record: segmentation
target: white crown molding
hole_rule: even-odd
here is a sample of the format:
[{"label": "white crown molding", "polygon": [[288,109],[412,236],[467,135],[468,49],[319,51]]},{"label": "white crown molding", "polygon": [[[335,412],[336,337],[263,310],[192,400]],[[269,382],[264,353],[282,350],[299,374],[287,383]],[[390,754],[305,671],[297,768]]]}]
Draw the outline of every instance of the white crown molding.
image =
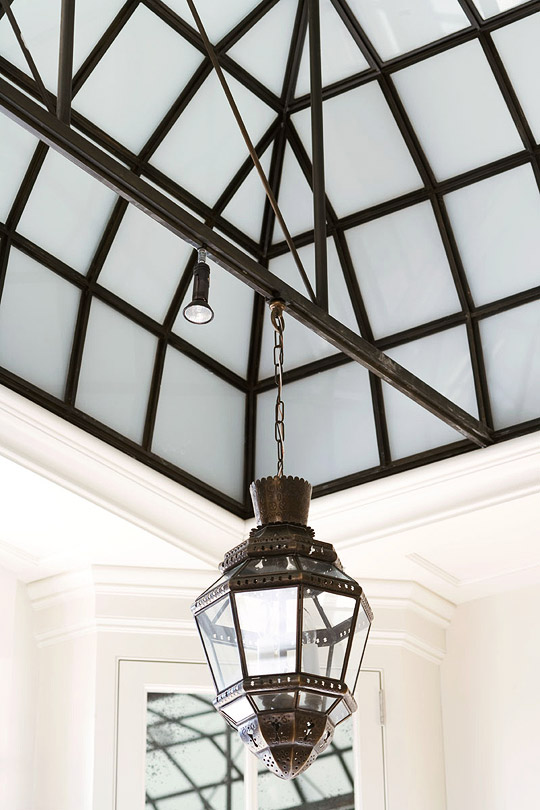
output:
[{"label": "white crown molding", "polygon": [[431,464],[317,499],[312,504],[310,521],[320,538],[329,539],[340,550],[356,547],[360,543],[365,543],[498,504],[540,493],[540,433],[534,433],[493,446]]},{"label": "white crown molding", "polygon": [[226,550],[243,540],[245,529],[244,521],[62,419],[3,386],[0,386],[0,454],[148,531],[215,568]]},{"label": "white crown molding", "polygon": [[[87,569],[58,575],[27,584],[27,590],[32,607],[43,617],[35,637],[39,648],[61,643],[92,633],[107,633],[196,637],[197,632],[188,606],[211,581],[206,572],[181,570],[116,566],[94,566]],[[425,620],[436,630],[436,638],[444,639],[444,631],[450,622],[454,607],[451,603],[414,582],[371,580],[364,583],[372,607],[385,609],[384,624],[375,624],[369,639],[376,645],[399,646],[436,663],[440,663],[445,651],[432,642],[433,633],[428,633],[426,639],[417,634],[424,625],[415,623],[416,630],[403,628],[403,617],[408,612]],[[148,617],[145,600],[168,599],[172,597],[187,601],[185,616],[169,618],[170,602],[164,601],[164,615]],[[91,609],[84,612],[82,620],[76,621],[76,601],[86,600]],[[140,615],[128,615],[125,610],[126,605],[133,606],[134,598],[139,598]],[[97,604],[96,599],[100,596],[114,597],[106,600],[106,606]],[[64,622],[58,619],[58,605],[63,607]],[[391,613],[392,609],[396,611],[396,627]],[[50,610],[50,625],[47,620],[46,610]]]}]

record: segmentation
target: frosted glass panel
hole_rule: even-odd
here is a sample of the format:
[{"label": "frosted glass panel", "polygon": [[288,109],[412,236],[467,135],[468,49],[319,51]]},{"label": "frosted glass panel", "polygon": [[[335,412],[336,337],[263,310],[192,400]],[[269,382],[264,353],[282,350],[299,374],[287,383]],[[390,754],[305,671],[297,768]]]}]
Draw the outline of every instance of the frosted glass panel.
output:
[{"label": "frosted glass panel", "polygon": [[480,322],[480,329],[494,423],[495,428],[501,428],[540,417],[540,302],[537,301],[528,305],[512,309]]},{"label": "frosted glass panel", "polygon": [[[326,86],[367,69],[369,65],[343,22],[335,10],[330,0],[321,0],[320,5],[322,75],[323,85]],[[309,44],[309,37],[307,34],[305,42],[296,87],[296,97],[310,93]]]},{"label": "frosted glass panel", "polygon": [[193,248],[134,206],[130,204],[123,218],[99,277],[99,283],[111,290],[124,299],[159,322],[163,321]]},{"label": "frosted glass panel", "polygon": [[[225,218],[258,243],[260,238],[266,195],[258,173],[254,167],[222,213]],[[261,157],[260,162],[267,178],[268,178],[273,148],[269,147]]]},{"label": "frosted glass panel", "polygon": [[508,10],[516,6],[523,4],[523,0],[474,0],[475,4],[483,17],[487,18]]},{"label": "frosted glass panel", "polygon": [[235,61],[279,97],[282,93],[284,76],[295,18],[298,4],[296,0],[281,0],[266,13],[262,19],[245,34],[228,52]]},{"label": "frosted glass panel", "polygon": [[73,57],[74,72],[77,71],[124,4],[124,0],[76,0],[75,11],[74,59]]},{"label": "frosted glass panel", "polygon": [[[38,2],[34,0],[18,0],[12,8],[26,44],[30,51],[46,87],[55,94],[58,69],[59,29],[61,0],[50,0]],[[24,73],[31,76],[28,65],[5,14],[0,21],[0,55],[16,66]]]},{"label": "frosted glass panel", "polygon": [[[422,184],[411,157],[378,84],[374,82],[324,101],[324,136],[326,164],[326,181],[327,193],[339,216],[343,216],[352,212],[398,196],[419,188]],[[291,119],[298,130],[307,151],[311,155],[310,109],[295,114]]]},{"label": "frosted glass panel", "polygon": [[[221,86],[213,72],[197,92],[152,158],[152,164],[209,205],[213,205],[248,155],[247,149]],[[276,115],[272,110],[236,80],[227,75],[227,80],[251,138],[254,143],[258,142]]]},{"label": "frosted glass panel", "polygon": [[401,0],[349,0],[349,5],[382,58],[386,60],[417,48],[451,34],[470,25],[468,19],[457,0]]},{"label": "frosted glass panel", "polygon": [[0,112],[0,221],[5,222],[8,216],[12,204],[16,196],[38,142],[30,133],[7,116]]},{"label": "frosted glass panel", "polygon": [[229,272],[213,263],[208,262],[211,269],[209,302],[214,312],[214,320],[203,326],[190,323],[183,316],[183,309],[192,299],[192,284],[191,282],[173,327],[174,332],[239,375],[246,377],[250,342],[253,307],[253,293],[247,285],[233,277]]},{"label": "frosted glass panel", "polygon": [[56,152],[49,150],[25,208],[18,227],[19,232],[81,273],[86,273],[117,199],[116,195],[102,183]]},{"label": "frosted glass panel", "polygon": [[[309,230],[313,230],[313,197],[308,181],[291,148],[288,144],[285,150],[283,166],[278,199],[279,206],[287,228],[292,236],[296,235]],[[275,220],[273,238],[274,242],[284,241],[285,238],[279,223]]]},{"label": "frosted glass panel", "polygon": [[0,365],[26,380],[59,398],[63,397],[80,294],[78,289],[21,252],[12,247],[0,307]]},{"label": "frosted glass panel", "polygon": [[[286,419],[285,474],[302,476],[315,485],[379,465],[368,372],[356,363],[352,362],[339,367],[284,386],[284,396]],[[258,396],[257,419],[257,446],[256,477],[273,475],[276,468],[276,451],[274,437],[274,408],[276,395],[274,389]]]},{"label": "frosted glass panel", "polygon": [[457,175],[523,149],[523,145],[479,43],[474,41],[444,52],[394,74],[394,81],[436,176],[441,179]]},{"label": "frosted glass panel", "polygon": [[[231,30],[258,4],[257,0],[229,0],[225,3],[216,3],[216,0],[197,0],[196,7],[211,42],[217,42],[221,39]],[[186,0],[167,0],[167,5],[186,20],[196,30],[196,24],[191,14]]]},{"label": "frosted glass panel", "polygon": [[202,55],[147,8],[140,4],[136,10],[76,96],[73,107],[133,151],[138,152],[176,99],[202,60]]},{"label": "frosted glass panel", "polygon": [[456,191],[446,197],[446,203],[475,303],[482,304],[502,298],[519,291],[540,285],[540,197],[532,169],[529,164]]},{"label": "frosted glass panel", "polygon": [[536,14],[493,32],[492,36],[498,50],[515,91],[535,136],[536,142],[540,141],[540,103],[536,79],[540,71],[540,50],[538,46],[540,39],[540,14]]},{"label": "frosted glass panel", "polygon": [[429,321],[460,311],[460,305],[431,205],[427,202],[372,221],[345,232],[367,313],[375,338],[396,333]]},{"label": "frosted glass panel", "polygon": [[152,447],[153,452],[238,501],[243,499],[243,474],[245,395],[176,350],[169,348],[166,356]]},{"label": "frosted glass panel", "polygon": [[[285,340],[285,370],[337,353],[337,349],[289,316],[285,315],[287,332]],[[327,242],[329,301],[329,313],[354,331],[358,331],[356,320],[333,239],[329,238]],[[269,267],[270,271],[305,294],[305,289],[291,254],[285,254],[270,262]],[[267,310],[264,322],[259,378],[273,376],[273,331]],[[314,245],[308,245],[298,251],[299,255],[313,287],[315,287],[314,266],[315,268]]]},{"label": "frosted glass panel", "polygon": [[151,379],[157,343],[156,338],[134,323],[95,298],[92,302],[84,349],[76,402],[77,407],[130,439],[140,443],[142,439]]},{"label": "frosted glass panel", "polygon": [[[458,327],[388,350],[387,354],[418,377],[475,417],[478,413],[467,337],[465,327]],[[393,458],[401,458],[426,450],[461,440],[462,435],[384,382],[383,389],[391,452]]]}]

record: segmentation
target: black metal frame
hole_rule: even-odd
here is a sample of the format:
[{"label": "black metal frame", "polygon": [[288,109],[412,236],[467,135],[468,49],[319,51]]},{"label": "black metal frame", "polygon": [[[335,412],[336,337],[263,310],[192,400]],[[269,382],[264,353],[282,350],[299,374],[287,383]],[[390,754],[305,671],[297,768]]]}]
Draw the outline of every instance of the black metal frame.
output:
[{"label": "black metal frame", "polygon": [[[324,100],[373,80],[378,81],[422,179],[425,188],[339,219],[326,197],[326,232],[333,237],[362,338],[362,354],[371,346],[381,351],[458,325],[466,325],[481,425],[456,412],[477,442],[501,441],[540,428],[540,419],[494,432],[478,325],[481,319],[540,298],[540,286],[479,307],[474,304],[444,203],[444,194],[521,165],[530,164],[540,185],[540,152],[491,37],[493,30],[540,11],[540,0],[534,0],[484,21],[471,0],[459,0],[470,22],[470,27],[386,62],[381,60],[344,0],[331,1],[370,65],[366,71],[320,90]],[[189,261],[163,324],[159,324],[99,285],[99,274],[128,204],[119,199],[94,257],[89,275],[85,278],[17,233],[17,226],[48,149],[42,142],[37,148],[6,223],[0,226],[0,295],[12,244],[79,287],[82,295],[64,401],[52,398],[5,370],[0,370],[0,381],[240,515],[250,515],[246,486],[253,477],[257,394],[274,384],[258,378],[264,304],[260,296],[255,296],[247,375],[245,380],[173,334],[171,329],[189,284],[194,258]],[[71,120],[75,128],[129,166],[128,188],[143,193],[145,208],[176,232],[187,226],[174,205],[163,206],[163,197],[136,178],[147,178],[204,218],[205,224],[218,229],[258,259],[256,267],[198,224],[188,222],[189,237],[196,246],[204,235],[216,259],[264,295],[276,292],[290,296],[292,313],[315,331],[333,330],[340,353],[285,373],[286,383],[358,359],[359,343],[357,337],[320,316],[324,306],[308,310],[304,298],[263,272],[269,261],[287,250],[285,243],[271,244],[275,215],[267,203],[258,244],[226,220],[222,213],[253,167],[248,158],[211,209],[149,164],[150,158],[211,71],[207,56],[139,154],[134,154],[71,108],[71,101],[141,2],[201,52],[205,53],[201,36],[160,0],[128,0],[78,72],[71,78],[73,0],[63,0],[58,100],[43,87],[36,65],[31,78],[0,57],[0,73],[57,115],[62,122]],[[475,38],[480,42],[523,142],[524,150],[441,183],[436,180],[392,82],[392,73]],[[460,312],[374,341],[344,235],[349,228],[422,201],[431,202],[460,300]],[[166,346],[171,344],[246,394],[245,503],[237,503],[152,454],[151,443]],[[159,337],[142,448],[76,410],[74,405],[91,297],[98,297]],[[273,192],[278,197],[285,146],[290,144],[310,185],[316,178],[320,233],[321,214],[320,165],[314,171],[291,121],[291,114],[310,105],[309,96],[294,99],[294,89],[307,30],[309,0],[299,0],[281,97],[275,96],[237,64],[226,52],[276,4],[277,0],[264,0],[214,48],[221,66],[279,114],[256,147],[258,156],[274,141],[270,179]],[[317,495],[473,449],[470,439],[402,460],[391,459],[380,378],[390,370],[376,353],[367,358],[374,363],[370,377],[381,465],[314,488]],[[82,158],[77,132],[59,129],[54,147],[70,151],[72,160]],[[42,112],[20,94],[10,113],[20,119],[24,107],[35,125]],[[317,240],[311,230],[293,238],[297,248]],[[18,95],[13,87],[2,81],[4,106]],[[99,161],[93,163],[92,171],[111,186],[111,174],[105,175]],[[439,397],[436,415],[448,414],[448,402]],[[425,388],[420,393],[428,397],[420,404],[433,406],[433,393]],[[2,0],[0,19],[12,3]]]}]

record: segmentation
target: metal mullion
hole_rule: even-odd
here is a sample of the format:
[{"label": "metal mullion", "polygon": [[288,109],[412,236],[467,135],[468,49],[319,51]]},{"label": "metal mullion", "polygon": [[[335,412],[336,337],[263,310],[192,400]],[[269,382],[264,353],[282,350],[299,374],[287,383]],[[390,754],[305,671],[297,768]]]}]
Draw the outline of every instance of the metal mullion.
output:
[{"label": "metal mullion", "polygon": [[312,166],[312,188],[313,200],[316,297],[317,302],[324,310],[328,310],[327,238],[326,224],[327,216],[325,186],[323,105],[322,91],[321,42],[319,0],[307,0],[308,12],[309,45],[311,114]]},{"label": "metal mullion", "polygon": [[142,440],[141,445],[146,450],[151,451],[161,384],[167,347],[167,341],[164,336],[158,339],[149,393]]},{"label": "metal mullion", "polygon": [[[262,101],[276,111],[280,111],[279,99],[273,93],[230,57],[215,48],[214,51],[222,68],[229,73]],[[175,31],[206,56],[206,51],[201,35],[160,0],[143,0],[141,1]]]},{"label": "metal mullion", "polygon": [[284,107],[284,114],[288,114],[289,109],[294,97],[307,30],[307,0],[299,0],[295,19],[284,77],[282,100]]},{"label": "metal mullion", "polygon": [[540,285],[528,290],[522,291],[486,304],[479,305],[472,314],[474,319],[483,319],[535,301],[540,300]]},{"label": "metal mullion", "polygon": [[64,396],[65,403],[71,406],[75,404],[78,384],[91,306],[92,292],[91,286],[97,277],[105,261],[128,206],[127,200],[118,199],[100,241],[90,265],[86,279],[87,285],[81,295],[67,375]]},{"label": "metal mullion", "polygon": [[54,114],[56,105],[52,102],[51,97],[45,86],[36,64],[28,47],[25,42],[20,28],[11,7],[11,3],[6,0],[0,0],[0,4],[3,8],[19,46],[37,87],[42,101],[50,112]]},{"label": "metal mullion", "polygon": [[140,4],[140,0],[127,0],[102,36],[98,41],[73,78],[73,95],[76,95],[104,55],[108,50]]},{"label": "metal mullion", "polygon": [[216,49],[219,53],[224,52],[231,48],[273,8],[277,4],[278,0],[261,0],[255,8],[250,12],[232,29],[215,45]]},{"label": "metal mullion", "polygon": [[138,156],[141,164],[147,163],[169,133],[181,115],[197,93],[212,71],[212,67],[209,60],[205,58],[190,79],[176,100],[153,132],[141,150]]},{"label": "metal mullion", "polygon": [[74,35],[75,25],[75,0],[62,0],[61,8],[60,31],[59,63],[58,68],[57,105],[57,117],[66,124],[70,124],[71,112],[73,68]]}]

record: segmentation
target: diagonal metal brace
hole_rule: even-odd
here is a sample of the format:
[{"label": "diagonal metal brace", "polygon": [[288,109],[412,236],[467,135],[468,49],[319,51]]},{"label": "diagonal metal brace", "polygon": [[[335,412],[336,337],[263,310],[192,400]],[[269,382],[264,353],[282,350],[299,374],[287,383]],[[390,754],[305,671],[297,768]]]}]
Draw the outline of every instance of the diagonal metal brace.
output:
[{"label": "diagonal metal brace", "polygon": [[195,248],[205,247],[211,259],[267,299],[280,298],[286,302],[288,313],[325,340],[449,425],[479,446],[489,445],[492,441],[489,428],[394,361],[373,345],[346,327],[239,249],[213,231],[159,191],[134,174],[94,144],[63,123],[5,80],[0,77],[0,108],[10,117],[58,152],[106,185]]}]

